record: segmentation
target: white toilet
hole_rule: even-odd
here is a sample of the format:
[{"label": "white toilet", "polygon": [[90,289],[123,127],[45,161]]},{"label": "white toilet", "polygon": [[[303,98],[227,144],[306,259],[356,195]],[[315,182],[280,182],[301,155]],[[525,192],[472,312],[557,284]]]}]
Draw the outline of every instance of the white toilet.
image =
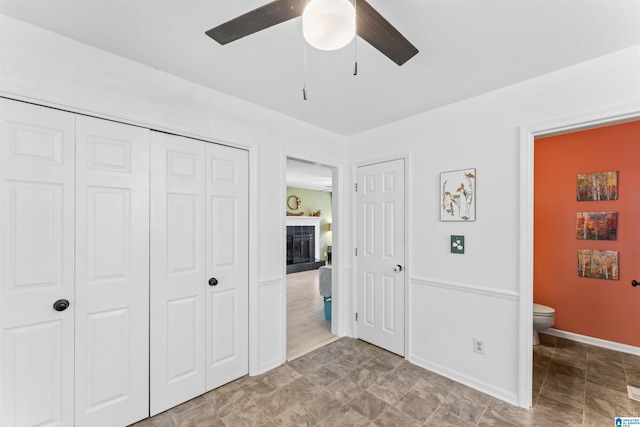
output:
[{"label": "white toilet", "polygon": [[541,304],[533,303],[533,345],[537,345],[540,343],[539,336],[538,332],[545,330],[553,326],[555,318],[555,310],[552,308]]}]

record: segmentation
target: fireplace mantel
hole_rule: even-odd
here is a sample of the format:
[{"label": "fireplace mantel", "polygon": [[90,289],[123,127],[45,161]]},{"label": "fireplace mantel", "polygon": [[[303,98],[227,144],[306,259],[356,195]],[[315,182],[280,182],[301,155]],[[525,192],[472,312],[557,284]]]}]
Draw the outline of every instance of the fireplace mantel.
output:
[{"label": "fireplace mantel", "polygon": [[325,217],[298,216],[297,216],[286,216],[286,226],[315,226],[319,227],[322,221],[325,220]]},{"label": "fireplace mantel", "polygon": [[317,261],[321,258],[320,239],[320,224],[327,218],[323,217],[299,216],[286,216],[286,226],[314,226],[315,244],[315,255]]}]

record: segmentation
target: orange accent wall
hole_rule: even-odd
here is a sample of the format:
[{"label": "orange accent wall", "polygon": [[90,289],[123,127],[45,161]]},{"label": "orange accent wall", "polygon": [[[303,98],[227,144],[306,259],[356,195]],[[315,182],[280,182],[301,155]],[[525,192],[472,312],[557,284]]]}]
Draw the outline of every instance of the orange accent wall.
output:
[{"label": "orange accent wall", "polygon": [[[640,287],[631,287],[632,279],[640,281],[640,121],[633,122],[538,139],[534,142],[534,302],[555,308],[556,316],[554,328],[587,336],[640,347]],[[577,249],[619,250],[619,277],[618,281],[578,277]],[[618,170],[618,199],[613,201],[576,201],[576,174]],[[576,212],[618,212],[617,240],[576,240]]]}]

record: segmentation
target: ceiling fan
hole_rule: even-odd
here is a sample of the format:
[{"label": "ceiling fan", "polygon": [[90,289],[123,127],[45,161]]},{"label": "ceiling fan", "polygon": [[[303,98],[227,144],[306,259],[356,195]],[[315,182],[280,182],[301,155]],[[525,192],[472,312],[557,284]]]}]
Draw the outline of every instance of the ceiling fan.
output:
[{"label": "ceiling fan", "polygon": [[[223,45],[278,24],[303,15],[303,32],[306,40],[313,46],[327,50],[332,50],[345,46],[352,38],[355,33],[394,62],[400,66],[417,54],[419,50],[413,45],[365,0],[274,0],[265,5],[233,19],[207,31],[206,34],[214,40]],[[343,12],[350,14],[353,9],[353,32],[338,44],[316,45],[309,34],[311,26],[311,20],[315,15],[333,27],[323,33],[332,37],[343,30],[337,25],[344,17]],[[316,9],[323,6],[323,2],[327,8],[336,6],[341,9],[339,13],[325,9]],[[345,5],[351,10],[344,10]]]}]

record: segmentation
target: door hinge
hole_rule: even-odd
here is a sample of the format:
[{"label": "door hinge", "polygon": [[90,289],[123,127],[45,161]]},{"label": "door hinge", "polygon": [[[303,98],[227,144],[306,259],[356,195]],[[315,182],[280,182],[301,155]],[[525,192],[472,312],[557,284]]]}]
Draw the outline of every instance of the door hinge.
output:
[{"label": "door hinge", "polygon": [[358,254],[358,248],[355,248],[355,255],[357,258]]},{"label": "door hinge", "polygon": [[356,311],[355,316],[355,320],[357,323],[358,319],[358,314]]},{"label": "door hinge", "polygon": [[358,190],[358,183],[355,183],[355,192],[359,191]]}]

